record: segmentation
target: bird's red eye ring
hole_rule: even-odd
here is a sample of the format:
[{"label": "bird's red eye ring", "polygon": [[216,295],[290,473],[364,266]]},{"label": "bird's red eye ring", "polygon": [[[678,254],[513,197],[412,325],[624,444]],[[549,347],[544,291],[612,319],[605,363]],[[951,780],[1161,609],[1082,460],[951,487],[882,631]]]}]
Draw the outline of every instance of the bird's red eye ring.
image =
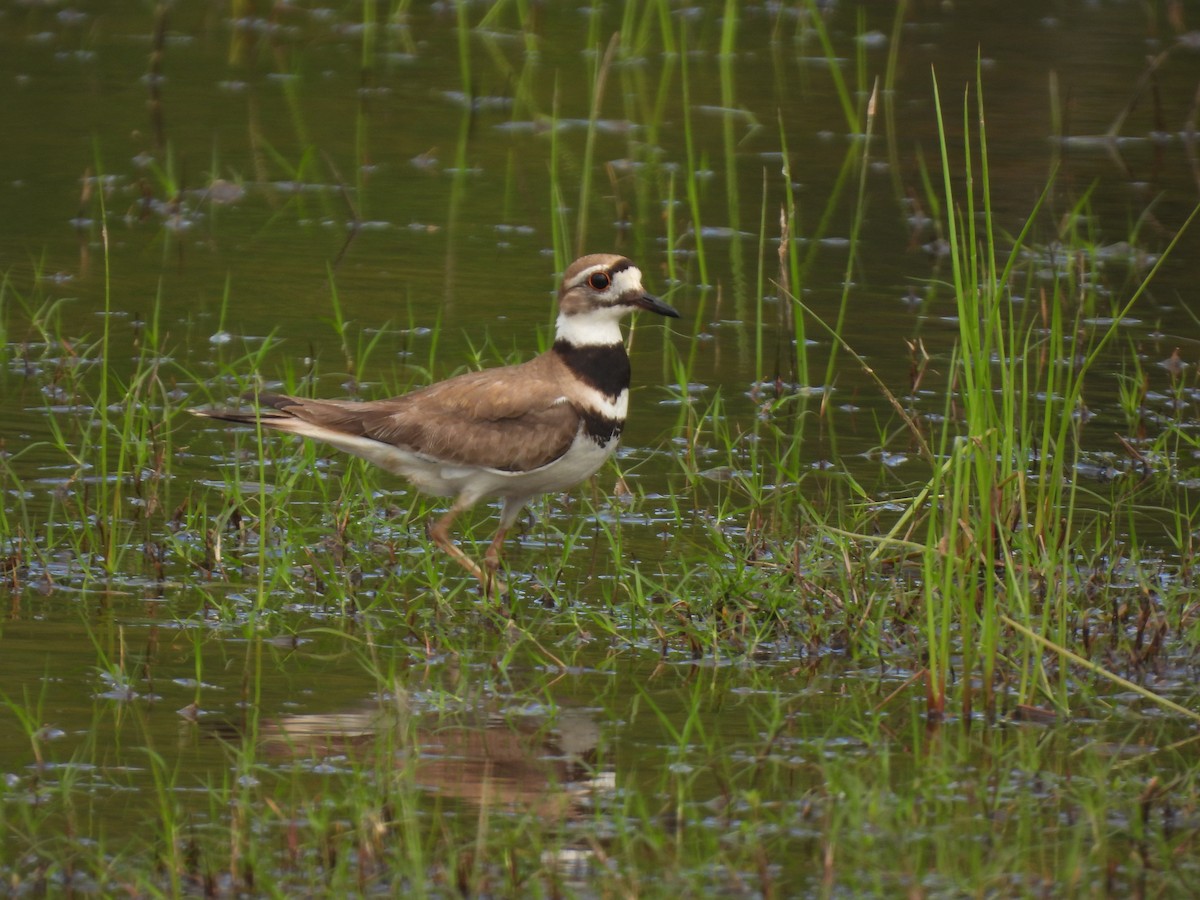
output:
[{"label": "bird's red eye ring", "polygon": [[602,291],[608,288],[611,283],[609,276],[603,272],[596,272],[591,275],[588,280],[589,286],[595,290]]}]

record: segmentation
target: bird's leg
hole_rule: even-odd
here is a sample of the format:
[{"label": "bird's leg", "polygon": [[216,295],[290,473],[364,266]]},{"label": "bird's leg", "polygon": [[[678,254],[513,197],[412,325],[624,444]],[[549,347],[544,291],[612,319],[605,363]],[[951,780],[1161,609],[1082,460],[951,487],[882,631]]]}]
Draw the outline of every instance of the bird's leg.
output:
[{"label": "bird's leg", "polygon": [[488,579],[496,590],[497,595],[507,593],[508,587],[497,575],[501,562],[500,556],[507,529],[502,525],[490,543],[485,554],[484,565]]},{"label": "bird's leg", "polygon": [[450,527],[459,513],[472,505],[474,501],[466,501],[460,497],[447,512],[428,527],[428,534],[435,544],[473,575],[481,584],[485,597],[498,597],[506,593],[508,589],[506,584],[495,575],[499,565],[498,550],[498,542],[503,540],[503,526],[497,539],[490,545],[485,559],[486,571],[482,568],[455,543],[450,535]]},{"label": "bird's leg", "polygon": [[428,526],[427,533],[437,546],[443,550],[481,582],[486,583],[485,575],[477,563],[455,544],[449,533],[449,529],[456,517],[468,504],[460,505],[457,501],[446,513]]},{"label": "bird's leg", "polygon": [[528,498],[524,497],[506,497],[502,508],[498,530],[491,541],[485,554],[484,565],[493,584],[497,589],[497,595],[507,593],[508,588],[503,581],[498,578],[497,574],[501,565],[501,556],[505,539],[509,530],[518,517]]}]

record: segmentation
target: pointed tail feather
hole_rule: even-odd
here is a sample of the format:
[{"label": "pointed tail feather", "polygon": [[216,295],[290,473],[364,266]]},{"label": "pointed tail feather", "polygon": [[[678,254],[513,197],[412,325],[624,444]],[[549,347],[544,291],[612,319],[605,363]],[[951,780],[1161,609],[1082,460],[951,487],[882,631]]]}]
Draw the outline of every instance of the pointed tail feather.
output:
[{"label": "pointed tail feather", "polygon": [[256,404],[255,408],[249,409],[211,408],[189,408],[189,412],[197,416],[246,425],[260,424],[265,427],[288,430],[286,423],[295,421],[295,416],[286,409],[300,402],[295,398],[287,395],[274,393],[246,393],[243,398]]}]

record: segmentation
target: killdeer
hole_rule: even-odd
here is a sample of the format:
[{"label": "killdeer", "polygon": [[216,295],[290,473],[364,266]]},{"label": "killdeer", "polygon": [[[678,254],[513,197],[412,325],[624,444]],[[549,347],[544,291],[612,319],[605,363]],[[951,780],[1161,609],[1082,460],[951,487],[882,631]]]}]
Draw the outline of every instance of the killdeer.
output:
[{"label": "killdeer", "polygon": [[[485,593],[508,591],[497,575],[503,541],[522,508],[536,495],[567,490],[594,474],[615,451],[627,416],[630,364],[619,325],[620,318],[639,309],[677,318],[678,311],[644,291],[640,269],[622,255],[596,254],[577,259],[565,271],[558,295],[559,313],[552,348],[522,364],[462,374],[394,398],[366,402],[302,398],[270,392],[257,395],[258,410],[192,409],[196,415],[281,431],[324,441],[403,477],[424,493],[455,498],[448,511],[428,528],[433,541],[481,582]],[[483,568],[451,540],[450,527],[459,514],[487,496],[503,499],[498,529],[485,554]]]}]

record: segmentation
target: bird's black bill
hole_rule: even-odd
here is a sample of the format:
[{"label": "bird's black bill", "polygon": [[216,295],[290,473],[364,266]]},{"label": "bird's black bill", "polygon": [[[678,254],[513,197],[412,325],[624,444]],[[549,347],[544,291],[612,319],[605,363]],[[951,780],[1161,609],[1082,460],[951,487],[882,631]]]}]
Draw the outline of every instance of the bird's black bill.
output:
[{"label": "bird's black bill", "polygon": [[680,314],[672,307],[657,298],[650,295],[644,295],[635,300],[635,304],[640,308],[661,315],[674,318],[679,318]]}]

